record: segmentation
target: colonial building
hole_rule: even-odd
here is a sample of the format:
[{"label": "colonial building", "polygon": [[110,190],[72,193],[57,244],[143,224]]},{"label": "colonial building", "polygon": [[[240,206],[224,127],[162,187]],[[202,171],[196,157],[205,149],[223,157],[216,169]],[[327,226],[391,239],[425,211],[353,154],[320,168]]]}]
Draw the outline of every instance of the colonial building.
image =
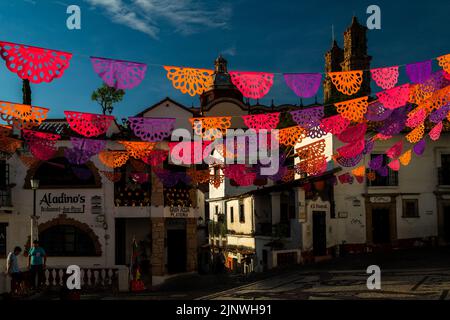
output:
[{"label": "colonial building", "polygon": [[[128,269],[133,251],[133,239],[138,244],[137,253],[142,277],[147,287],[156,286],[175,274],[197,271],[198,249],[206,240],[202,230],[205,221],[203,192],[181,182],[170,188],[164,186],[156,176],[150,166],[141,161],[130,157],[126,164],[113,172],[119,179],[108,179],[105,171],[112,173],[113,169],[107,168],[95,155],[86,165],[78,166],[70,165],[64,155],[64,150],[72,146],[68,137],[76,136],[64,119],[48,119],[35,130],[60,134],[61,138],[57,143],[58,151],[55,157],[47,161],[33,161],[27,149],[19,150],[11,157],[0,160],[1,169],[0,218],[0,265],[5,265],[6,254],[16,246],[29,247],[31,218],[35,204],[40,242],[49,255],[48,261],[47,282],[53,281],[67,265],[76,264],[88,273],[85,277],[101,277],[109,281],[121,279],[121,290],[128,290]],[[197,112],[167,98],[136,115],[142,117],[174,117],[178,128],[193,130],[188,120]],[[114,123],[102,139],[109,139],[106,148],[110,150],[123,150],[123,146],[116,141],[136,139],[132,133]],[[169,170],[186,171],[185,167],[173,166],[166,160],[161,166]],[[37,191],[31,188],[31,179],[40,180]],[[22,257],[19,264],[26,267],[26,257]],[[167,142],[162,142],[159,147],[168,150]],[[33,192],[37,195],[34,201]]]}]

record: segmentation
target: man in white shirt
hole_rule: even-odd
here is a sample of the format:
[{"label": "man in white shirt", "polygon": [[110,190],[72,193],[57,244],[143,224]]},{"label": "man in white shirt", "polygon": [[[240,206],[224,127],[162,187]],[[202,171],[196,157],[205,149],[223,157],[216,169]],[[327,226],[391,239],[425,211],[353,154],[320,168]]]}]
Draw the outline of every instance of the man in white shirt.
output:
[{"label": "man in white shirt", "polygon": [[22,278],[18,262],[18,257],[22,250],[20,247],[15,247],[13,252],[9,252],[7,259],[7,274],[11,276],[12,280],[11,281],[11,292],[14,294],[18,292],[21,284]]}]

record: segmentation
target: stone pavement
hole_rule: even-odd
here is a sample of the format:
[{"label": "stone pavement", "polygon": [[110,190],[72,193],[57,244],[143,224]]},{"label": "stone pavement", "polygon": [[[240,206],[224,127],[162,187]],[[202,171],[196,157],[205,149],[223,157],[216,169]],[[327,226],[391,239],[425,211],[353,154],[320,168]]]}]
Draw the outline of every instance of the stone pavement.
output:
[{"label": "stone pavement", "polygon": [[[442,249],[421,249],[363,255],[357,256],[351,256],[317,265],[305,267],[250,284],[202,297],[201,299],[232,300],[240,299],[261,300],[269,299],[298,300],[330,299],[334,300],[347,299],[393,299],[450,300],[450,251],[447,247]],[[381,290],[369,291],[366,285],[367,279],[366,268],[373,264],[381,266]]]},{"label": "stone pavement", "polygon": [[[418,248],[410,250],[403,250],[357,255],[352,255],[320,263],[302,266],[296,266],[281,270],[272,270],[264,274],[254,274],[248,277],[229,275],[200,275],[196,274],[174,278],[156,291],[142,293],[138,294],[124,293],[114,295],[105,293],[93,294],[85,294],[81,296],[81,300],[158,300],[225,299],[229,300],[240,299],[250,300],[271,299],[303,300],[326,299],[437,299],[450,300],[450,248]],[[368,290],[366,284],[367,279],[366,268],[371,265],[378,265],[381,269],[381,290],[373,291]],[[58,296],[40,296],[38,300],[58,300]]]}]

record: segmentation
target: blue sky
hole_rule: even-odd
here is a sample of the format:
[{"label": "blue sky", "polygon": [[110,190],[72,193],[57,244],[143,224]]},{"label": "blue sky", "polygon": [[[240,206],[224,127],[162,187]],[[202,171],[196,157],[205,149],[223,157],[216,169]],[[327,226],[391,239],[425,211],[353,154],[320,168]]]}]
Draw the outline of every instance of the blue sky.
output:
[{"label": "blue sky", "polygon": [[[138,87],[128,91],[123,101],[115,107],[114,115],[120,118],[132,115],[168,96],[189,106],[199,106],[198,98],[182,94],[173,88],[161,67],[151,65],[173,65],[212,68],[214,60],[220,52],[229,60],[229,69],[249,71],[286,72],[323,72],[324,52],[329,49],[331,42],[331,25],[333,24],[338,42],[342,46],[342,33],[350,23],[352,15],[356,15],[363,24],[367,20],[366,8],[373,3],[381,7],[382,29],[369,31],[369,54],[373,56],[372,67],[395,65],[424,60],[450,52],[447,20],[450,4],[447,0],[413,1],[316,1],[198,0],[91,0],[77,1],[55,0],[16,0],[0,2],[0,40],[57,49],[74,53],[71,66],[62,77],[49,84],[32,85],[33,95],[33,104],[51,109],[50,117],[63,117],[63,110],[75,110],[97,113],[101,110],[90,98],[91,92],[101,84],[101,80],[93,71],[88,56],[99,56],[149,63],[146,79]],[[16,102],[21,102],[21,80],[0,62],[0,100]],[[298,103],[298,98],[286,86],[280,76],[276,76],[274,87],[262,102],[268,103],[274,98],[275,104]],[[81,6],[82,30],[67,30],[66,25],[66,8],[70,3]]]}]

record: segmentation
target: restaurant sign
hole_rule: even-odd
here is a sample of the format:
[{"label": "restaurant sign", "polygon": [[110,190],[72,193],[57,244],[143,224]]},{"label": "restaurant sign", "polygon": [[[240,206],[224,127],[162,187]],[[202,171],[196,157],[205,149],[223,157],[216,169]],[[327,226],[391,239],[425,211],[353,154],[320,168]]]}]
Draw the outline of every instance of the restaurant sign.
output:
[{"label": "restaurant sign", "polygon": [[[65,214],[81,214],[96,211],[97,214],[99,210],[99,202],[100,196],[94,196],[90,197],[84,194],[78,193],[68,194],[63,192],[59,193],[47,192],[37,201],[39,201],[38,205],[39,209],[42,214],[48,213]],[[90,204],[87,203],[88,199],[92,200]]]}]

